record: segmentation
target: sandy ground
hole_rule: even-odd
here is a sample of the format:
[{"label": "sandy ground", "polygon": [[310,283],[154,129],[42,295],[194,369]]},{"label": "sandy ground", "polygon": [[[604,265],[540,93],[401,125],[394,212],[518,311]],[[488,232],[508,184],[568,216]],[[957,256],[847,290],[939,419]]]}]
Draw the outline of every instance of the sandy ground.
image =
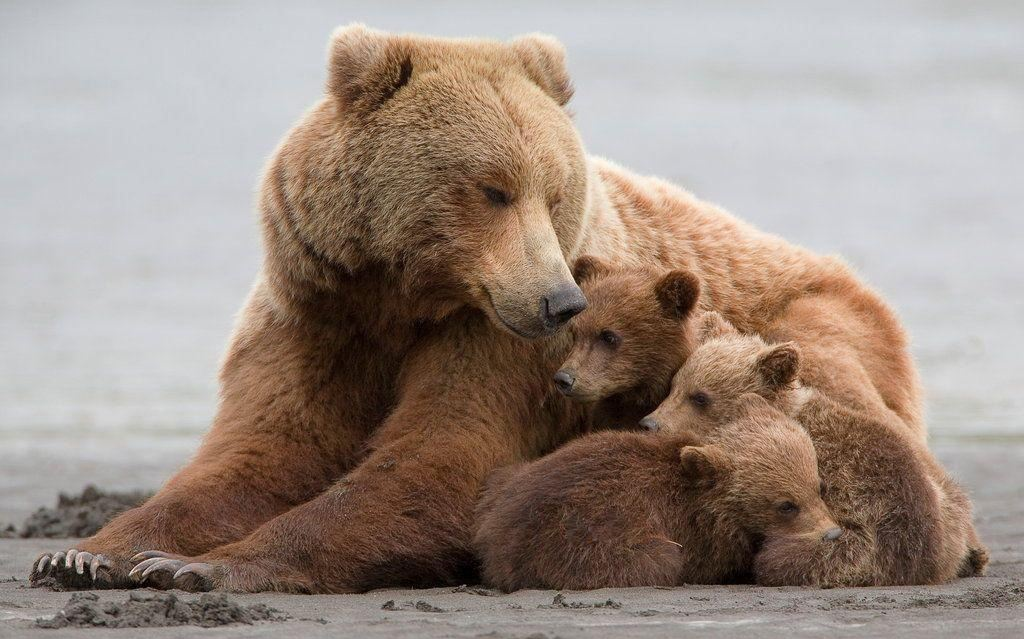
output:
[{"label": "sandy ground", "polygon": [[[265,603],[292,617],[286,622],[204,629],[203,636],[286,636],[546,638],[563,637],[675,637],[694,634],[729,637],[859,637],[882,636],[919,637],[1020,637],[1024,631],[1024,508],[1020,490],[1024,474],[1024,449],[995,443],[961,443],[935,446],[939,455],[973,493],[980,532],[993,554],[988,576],[935,587],[843,589],[825,590],[739,586],[704,586],[673,589],[612,589],[564,594],[564,604],[554,605],[555,591],[525,591],[508,595],[475,594],[475,589],[383,590],[361,595],[310,596],[267,594],[232,596],[240,604]],[[85,636],[83,629],[44,630],[33,627],[35,618],[52,616],[68,601],[69,594],[28,588],[25,579],[31,558],[48,549],[71,547],[65,540],[0,540],[0,635]],[[197,627],[147,629],[158,637],[194,636]],[[125,601],[127,591],[99,592],[103,601]],[[88,630],[88,636],[99,637],[125,630]],[[191,601],[197,595],[180,594]]]}]

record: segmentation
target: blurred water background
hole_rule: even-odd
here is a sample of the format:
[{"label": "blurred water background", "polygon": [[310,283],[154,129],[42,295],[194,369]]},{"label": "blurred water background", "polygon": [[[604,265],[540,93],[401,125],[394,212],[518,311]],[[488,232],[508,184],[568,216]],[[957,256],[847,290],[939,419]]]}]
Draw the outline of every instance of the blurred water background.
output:
[{"label": "blurred water background", "polygon": [[659,174],[775,233],[822,252],[841,253],[892,302],[908,325],[926,385],[932,441],[946,447],[970,440],[1024,446],[1024,3],[1015,0],[825,3],[810,0],[765,3],[481,2],[0,2],[0,521],[17,519],[61,489],[77,489],[89,480],[110,487],[156,487],[194,451],[215,410],[217,360],[261,259],[253,196],[261,166],[281,135],[322,90],[325,43],[334,26],[355,20],[388,30],[505,38],[528,31],[549,31],[565,43],[577,89],[572,108],[588,149],[644,173]]}]

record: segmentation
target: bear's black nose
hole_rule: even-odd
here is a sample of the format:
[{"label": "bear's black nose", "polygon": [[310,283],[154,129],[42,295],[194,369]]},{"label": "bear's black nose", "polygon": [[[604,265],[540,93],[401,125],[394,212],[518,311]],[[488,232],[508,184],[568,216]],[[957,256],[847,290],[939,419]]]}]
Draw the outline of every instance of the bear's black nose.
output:
[{"label": "bear's black nose", "polygon": [[833,527],[826,531],[823,536],[823,540],[828,541],[833,541],[839,538],[843,534],[843,529],[839,527]]},{"label": "bear's black nose", "polygon": [[554,376],[554,382],[559,391],[566,395],[570,395],[575,381],[575,376],[571,373],[565,370],[559,370]]},{"label": "bear's black nose", "polygon": [[646,430],[654,432],[659,430],[660,426],[656,420],[650,416],[647,416],[640,420],[639,425]]},{"label": "bear's black nose", "polygon": [[572,280],[560,285],[542,298],[540,305],[541,319],[545,326],[550,329],[555,329],[562,325],[587,307],[587,302],[580,288]]}]

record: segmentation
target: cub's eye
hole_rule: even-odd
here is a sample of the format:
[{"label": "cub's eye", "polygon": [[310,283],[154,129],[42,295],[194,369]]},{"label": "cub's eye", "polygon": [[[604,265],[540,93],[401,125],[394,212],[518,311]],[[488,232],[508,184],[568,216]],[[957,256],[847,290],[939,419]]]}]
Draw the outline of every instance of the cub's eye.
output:
[{"label": "cub's eye", "polygon": [[491,187],[483,187],[482,190],[484,194],[490,202],[496,206],[506,206],[510,204],[511,198],[508,193],[499,189]]},{"label": "cub's eye", "polygon": [[696,407],[700,409],[707,408],[710,404],[711,401],[709,396],[704,392],[699,391],[692,393],[689,397],[689,401]]},{"label": "cub's eye", "polygon": [[777,506],[777,510],[781,515],[786,516],[791,516],[796,515],[799,511],[799,506],[789,501],[787,501],[782,503]]},{"label": "cub's eye", "polygon": [[612,348],[616,348],[621,342],[621,336],[613,330],[607,329],[601,331],[598,337],[602,343]]}]

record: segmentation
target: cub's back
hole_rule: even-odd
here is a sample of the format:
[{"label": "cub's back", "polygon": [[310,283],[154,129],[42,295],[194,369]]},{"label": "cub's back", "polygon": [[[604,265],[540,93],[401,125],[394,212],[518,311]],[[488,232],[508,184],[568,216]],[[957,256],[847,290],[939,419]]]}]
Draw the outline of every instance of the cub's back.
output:
[{"label": "cub's back", "polygon": [[807,429],[815,445],[821,477],[826,486],[825,501],[840,525],[858,534],[874,537],[876,571],[888,573],[882,576],[885,583],[927,583],[934,580],[934,575],[944,571],[940,566],[944,535],[941,488],[931,476],[930,468],[916,442],[909,441],[907,435],[867,416],[819,396],[807,404],[797,418]]},{"label": "cub's back", "polygon": [[486,583],[508,591],[524,588],[589,588],[641,585],[673,585],[679,572],[677,547],[660,539],[670,523],[665,521],[684,499],[684,488],[679,485],[679,447],[697,442],[691,435],[659,436],[637,433],[607,432],[580,438],[542,459],[497,470],[486,483],[477,507],[474,545]]}]

